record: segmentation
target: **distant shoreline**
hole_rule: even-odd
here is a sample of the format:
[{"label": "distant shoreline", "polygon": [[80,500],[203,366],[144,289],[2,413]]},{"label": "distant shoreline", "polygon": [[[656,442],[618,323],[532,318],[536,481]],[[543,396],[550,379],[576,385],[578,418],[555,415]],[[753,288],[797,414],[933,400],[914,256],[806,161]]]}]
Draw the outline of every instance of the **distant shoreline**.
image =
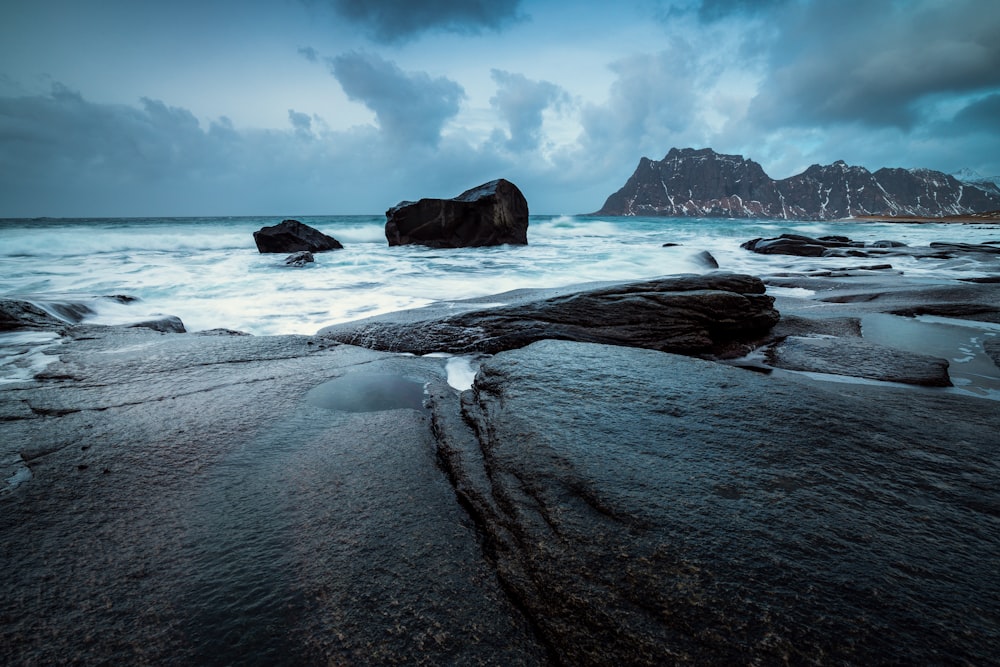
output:
[{"label": "distant shoreline", "polygon": [[962,224],[977,223],[1000,223],[1000,210],[980,213],[932,217],[909,216],[896,218],[889,216],[868,215],[862,216],[853,216],[841,220],[848,221],[863,221],[908,224],[943,223],[958,223]]}]

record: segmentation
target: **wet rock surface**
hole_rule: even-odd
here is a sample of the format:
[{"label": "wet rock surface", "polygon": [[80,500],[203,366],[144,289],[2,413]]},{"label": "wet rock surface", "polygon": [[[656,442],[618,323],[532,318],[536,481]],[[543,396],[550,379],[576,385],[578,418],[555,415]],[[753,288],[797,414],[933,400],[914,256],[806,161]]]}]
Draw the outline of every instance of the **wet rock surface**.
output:
[{"label": "wet rock surface", "polygon": [[0,661],[4,664],[543,664],[546,656],[522,615],[513,608],[481,554],[474,528],[439,468],[427,410],[410,408],[344,411],[305,400],[310,389],[354,375],[378,375],[421,384],[443,376],[443,360],[403,357],[343,346],[326,346],[307,337],[194,336],[112,327],[83,327],[59,348],[60,357],[38,381],[6,387],[0,397],[0,434],[5,462],[16,457],[29,479],[0,493],[0,561],[6,581],[0,595]]},{"label": "wet rock surface", "polygon": [[552,339],[614,344],[685,353],[710,353],[730,344],[762,338],[779,319],[771,297],[764,294],[765,287],[759,279],[746,275],[713,274],[620,284],[540,298],[532,294],[511,295],[507,305],[449,313],[436,309],[399,314],[324,328],[320,335],[342,342],[388,351],[423,353],[442,351],[457,353],[492,353],[524,346],[539,340]]},{"label": "wet rock surface", "polygon": [[435,421],[443,459],[461,499],[485,535],[485,552],[560,664],[696,664],[844,662],[977,662],[990,657],[1000,635],[996,626],[998,583],[978,563],[994,561],[1000,538],[991,528],[1000,509],[1000,497],[989,481],[1000,469],[990,430],[998,425],[994,402],[853,385],[837,385],[831,390],[679,356],[624,348],[548,341],[498,355],[482,367],[473,390],[463,395],[461,410],[435,400]]},{"label": "wet rock surface", "polygon": [[766,355],[768,365],[776,368],[841,375],[924,386],[946,387],[952,385],[948,372],[949,363],[947,359],[898,350],[857,339],[845,338],[791,336],[768,348]]},{"label": "wet rock surface", "polygon": [[27,301],[14,299],[0,299],[0,331],[9,331],[22,329],[45,330],[58,329],[67,323],[52,315],[43,309]]},{"label": "wet rock surface", "polygon": [[512,183],[504,179],[497,179],[471,189],[452,199],[423,198],[416,202],[403,201],[386,212],[385,235],[390,246],[415,244],[441,248],[475,247],[508,244],[527,244],[528,204],[520,190]]},{"label": "wet rock surface", "polygon": [[[669,313],[697,314],[702,327],[716,317],[724,333],[758,320],[772,355],[804,358],[857,379],[878,363],[882,373],[922,374],[936,362],[866,339],[872,318],[917,307],[997,304],[997,284],[932,285],[902,278],[789,277],[777,279],[815,292],[807,298],[765,295],[760,280],[715,274],[662,286],[661,282],[511,293],[368,321],[372,341],[415,331],[412,346],[451,340],[472,350],[489,330],[456,327],[446,316],[496,315],[501,296],[510,317],[496,319],[493,337],[521,345],[484,359],[470,391],[449,387],[450,359],[397,354],[338,343],[328,335],[257,337],[221,330],[195,335],[126,327],[72,326],[44,352],[54,360],[29,381],[4,384],[0,393],[0,564],[7,578],[0,594],[0,661],[4,664],[464,664],[529,665],[800,663],[990,664],[1000,639],[1000,582],[993,576],[1000,542],[995,526],[1000,510],[997,402],[949,388],[820,381],[780,367],[767,374],[629,345],[626,341],[675,340]],[[544,332],[573,332],[587,317],[616,325],[587,336],[618,336],[616,345],[537,339]],[[714,295],[755,305],[730,322]],[[710,328],[683,330],[678,340],[721,341]],[[985,335],[981,347],[997,361],[997,337]],[[623,326],[616,313],[644,313]]]},{"label": "wet rock surface", "polygon": [[266,226],[253,233],[255,243],[260,253],[278,253],[319,252],[342,249],[342,244],[335,239],[297,220],[287,219],[275,226]]}]

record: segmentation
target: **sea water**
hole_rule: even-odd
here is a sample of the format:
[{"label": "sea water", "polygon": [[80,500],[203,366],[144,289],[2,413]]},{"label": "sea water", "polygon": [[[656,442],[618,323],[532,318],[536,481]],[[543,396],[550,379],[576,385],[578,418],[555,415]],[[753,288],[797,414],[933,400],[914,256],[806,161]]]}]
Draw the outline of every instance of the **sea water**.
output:
[{"label": "sea water", "polygon": [[[84,304],[88,310],[78,314],[86,321],[110,324],[132,322],[160,315],[179,316],[189,331],[226,327],[258,335],[295,333],[312,334],[324,326],[435,302],[497,294],[513,289],[556,287],[591,281],[632,280],[713,270],[701,254],[707,250],[724,270],[760,275],[807,265],[813,269],[822,260],[756,255],[738,247],[746,240],[785,233],[846,235],[858,241],[895,240],[918,246],[934,241],[977,243],[1000,240],[1000,226],[837,222],[792,222],[698,219],[531,216],[526,246],[450,249],[405,246],[389,247],[384,237],[384,216],[335,216],[297,218],[343,242],[344,250],[316,254],[316,262],[301,268],[285,266],[284,255],[258,253],[252,232],[281,221],[277,217],[125,219],[0,220],[0,297],[25,299],[45,304]],[[939,278],[983,276],[997,269],[974,260],[893,259],[893,266],[909,274]],[[852,264],[852,260],[832,257],[830,267]]]},{"label": "sea water", "polygon": [[[934,241],[977,243],[1000,241],[1000,226],[987,224],[927,224],[614,217],[531,216],[527,245],[438,250],[420,246],[389,247],[384,236],[385,216],[308,216],[296,218],[343,242],[344,250],[316,254],[314,263],[301,268],[284,265],[285,255],[258,253],[252,232],[282,220],[276,216],[219,218],[71,219],[0,220],[0,297],[30,300],[64,319],[107,324],[123,324],[169,315],[180,317],[188,331],[224,328],[255,334],[311,334],[328,325],[437,302],[499,294],[519,288],[549,288],[593,281],[641,280],[662,276],[715,270],[705,251],[715,259],[721,270],[762,275],[783,271],[872,264],[873,260],[825,259],[759,255],[739,248],[745,240],[788,233],[816,236],[836,234],[867,242],[889,239],[920,247]],[[944,279],[996,274],[999,262],[979,259],[942,260],[892,257],[891,264],[908,275]],[[18,339],[1,356],[25,355],[18,366],[23,372],[40,342]]]}]

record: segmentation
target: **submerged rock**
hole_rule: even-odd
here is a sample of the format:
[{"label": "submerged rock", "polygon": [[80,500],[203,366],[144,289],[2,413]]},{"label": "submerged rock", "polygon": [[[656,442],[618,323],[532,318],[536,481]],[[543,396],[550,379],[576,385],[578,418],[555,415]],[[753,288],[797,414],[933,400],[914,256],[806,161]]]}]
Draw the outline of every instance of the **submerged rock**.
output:
[{"label": "submerged rock", "polygon": [[310,263],[314,263],[315,259],[312,253],[308,251],[300,251],[286,257],[284,261],[285,265],[297,267],[302,267]]},{"label": "submerged rock", "polygon": [[416,244],[440,248],[474,247],[507,244],[527,244],[528,205],[521,191],[512,183],[504,179],[498,179],[471,189],[452,199],[437,199],[425,198],[415,202],[404,201],[388,210],[385,234],[390,246]]},{"label": "submerged rock", "polygon": [[342,244],[334,238],[296,220],[283,220],[279,225],[264,227],[253,234],[255,242],[260,253],[294,253],[302,251],[317,252],[342,249]]},{"label": "submerged rock", "polygon": [[615,285],[543,298],[522,297],[511,305],[446,314],[434,309],[412,311],[324,328],[319,334],[338,341],[381,350],[422,354],[438,351],[457,353],[492,353],[522,347],[542,339],[551,339],[612,344],[691,354],[710,354],[734,343],[748,343],[764,336],[780,319],[770,296],[765,295],[765,285],[756,277],[731,274],[715,274],[700,276],[686,276]]}]

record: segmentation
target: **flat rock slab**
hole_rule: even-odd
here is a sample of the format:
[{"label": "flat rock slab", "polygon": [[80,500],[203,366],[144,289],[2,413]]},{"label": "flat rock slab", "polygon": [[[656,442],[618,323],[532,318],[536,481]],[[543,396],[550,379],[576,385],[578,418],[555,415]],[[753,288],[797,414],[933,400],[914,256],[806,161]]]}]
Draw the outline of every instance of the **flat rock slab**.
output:
[{"label": "flat rock slab", "polygon": [[538,299],[523,299],[511,305],[462,310],[444,315],[440,309],[430,309],[424,317],[419,310],[402,315],[370,319],[324,328],[319,334],[326,338],[373,349],[422,354],[439,351],[455,353],[492,353],[522,347],[539,340],[550,339],[613,344],[692,354],[711,353],[734,343],[747,342],[762,338],[780,318],[760,279],[746,275],[712,274],[701,276],[685,276],[607,286]]},{"label": "flat rock slab", "polygon": [[463,504],[476,521],[503,585],[525,610],[559,664],[592,665],[879,663],[992,663],[1000,637],[1000,582],[997,578],[1000,455],[994,438],[1000,422],[995,402],[928,391],[846,384],[826,385],[788,377],[764,376],[696,359],[622,347],[547,341],[489,359],[459,409],[447,395],[434,397],[434,418],[440,455]]},{"label": "flat rock slab", "polygon": [[333,383],[380,376],[409,388],[444,378],[444,360],[392,355],[295,336],[200,336],[111,327],[79,327],[55,349],[59,356],[35,382],[5,385],[0,397],[0,465],[11,464],[0,492],[0,565],[5,577],[0,592],[0,664],[543,664],[546,656],[522,614],[513,608],[482,555],[475,530],[439,467],[428,412],[415,403],[354,404],[349,411],[322,391]]},{"label": "flat rock slab", "polygon": [[769,347],[766,353],[767,363],[773,367],[789,370],[825,373],[932,387],[946,387],[952,384],[948,373],[949,361],[945,359],[891,348],[852,338],[790,336]]}]

